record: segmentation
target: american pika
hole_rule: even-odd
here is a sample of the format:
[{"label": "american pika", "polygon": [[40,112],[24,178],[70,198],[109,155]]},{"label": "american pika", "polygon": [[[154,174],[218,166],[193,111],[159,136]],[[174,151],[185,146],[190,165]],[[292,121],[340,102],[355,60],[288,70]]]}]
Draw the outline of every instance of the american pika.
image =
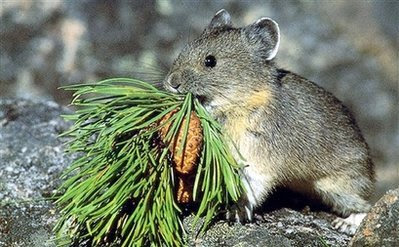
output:
[{"label": "american pika", "polygon": [[239,203],[232,208],[227,216],[230,220],[251,221],[254,208],[265,202],[270,194],[276,186],[283,186],[318,198],[340,216],[348,218],[338,218],[332,224],[341,231],[353,233],[371,205],[367,201],[373,190],[375,179],[374,170],[368,147],[350,112],[337,98],[312,82],[291,72],[278,68],[274,61],[279,47],[280,33],[277,23],[270,18],[261,18],[252,24],[241,28],[233,27],[230,16],[226,10],[220,10],[213,18],[208,26],[200,36],[185,47],[178,56],[164,81],[164,87],[170,91],[183,93],[190,92],[199,97],[214,118],[218,120],[239,151],[240,155],[232,148],[236,156],[245,166],[242,177],[246,190]]}]

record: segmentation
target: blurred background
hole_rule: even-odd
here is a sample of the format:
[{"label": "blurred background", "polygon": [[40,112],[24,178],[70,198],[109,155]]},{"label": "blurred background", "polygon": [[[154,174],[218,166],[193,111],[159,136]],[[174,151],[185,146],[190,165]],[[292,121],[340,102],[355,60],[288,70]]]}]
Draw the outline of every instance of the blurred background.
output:
[{"label": "blurred background", "polygon": [[0,0],[0,97],[51,100],[66,105],[72,97],[57,87],[80,82],[89,82],[112,77],[134,77],[149,81],[160,81],[184,44],[200,33],[219,9],[224,8],[229,11],[236,25],[247,25],[263,16],[271,17],[279,23],[282,38],[277,60],[280,66],[304,76],[322,86],[342,100],[353,112],[370,146],[377,170],[378,180],[375,201],[385,190],[399,186],[399,153],[398,80],[399,22],[398,18],[399,6],[398,1],[326,1],[242,1],[238,0],[222,1],[192,1],[148,0],[126,1],[87,0],[83,1],[43,0]]}]

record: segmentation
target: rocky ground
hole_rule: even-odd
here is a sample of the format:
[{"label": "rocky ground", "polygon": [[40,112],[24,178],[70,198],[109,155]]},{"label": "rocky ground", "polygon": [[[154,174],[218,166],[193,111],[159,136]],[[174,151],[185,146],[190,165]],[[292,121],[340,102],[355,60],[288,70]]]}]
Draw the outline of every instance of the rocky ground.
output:
[{"label": "rocky ground", "polygon": [[[69,112],[66,108],[49,101],[11,100],[0,100],[0,246],[11,247],[27,246],[38,247],[55,245],[52,229],[57,219],[58,215],[53,202],[50,198],[61,181],[60,176],[63,170],[70,165],[73,158],[64,152],[63,140],[57,136],[70,126],[59,116]],[[268,206],[257,212],[256,223],[243,225],[239,224],[229,224],[222,220],[216,220],[204,236],[195,239],[194,233],[189,234],[187,241],[190,246],[333,246],[347,246],[352,238],[345,234],[338,232],[331,227],[331,221],[336,217],[324,211],[321,207],[310,203],[310,208],[304,198],[286,191],[281,191],[268,200]],[[367,246],[363,243],[374,243],[370,246],[393,246],[398,240],[398,223],[399,190],[390,192],[377,203],[368,216],[361,229],[352,241],[352,246]],[[184,221],[189,230],[193,217],[187,217]]]},{"label": "rocky ground", "polygon": [[64,153],[64,149],[58,135],[68,128],[68,124],[60,118],[60,114],[68,113],[66,109],[53,102],[46,102],[34,103],[30,101],[6,100],[0,100],[0,232],[0,246],[45,246],[52,237],[51,230],[56,218],[54,207],[49,199],[54,189],[59,185],[61,172],[70,164],[72,158]]}]

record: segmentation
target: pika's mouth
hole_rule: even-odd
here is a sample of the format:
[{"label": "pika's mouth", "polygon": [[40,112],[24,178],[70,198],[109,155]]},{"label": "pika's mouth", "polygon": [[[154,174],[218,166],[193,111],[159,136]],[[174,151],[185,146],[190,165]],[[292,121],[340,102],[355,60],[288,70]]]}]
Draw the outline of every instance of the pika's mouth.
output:
[{"label": "pika's mouth", "polygon": [[202,105],[204,105],[204,106],[209,104],[210,102],[210,98],[203,95],[195,95],[195,96]]},{"label": "pika's mouth", "polygon": [[[191,92],[196,99],[203,105],[205,106],[209,104],[211,102],[211,98],[202,94],[200,94],[197,92],[195,92],[191,91]],[[172,87],[168,82],[164,82],[163,85],[162,85],[165,90],[172,93],[184,95],[186,93],[182,91],[184,90],[178,90],[182,88],[180,87]]]},{"label": "pika's mouth", "polygon": [[167,83],[164,82],[163,84],[163,88],[167,91],[171,92],[172,93],[179,93],[179,91],[171,86]]}]

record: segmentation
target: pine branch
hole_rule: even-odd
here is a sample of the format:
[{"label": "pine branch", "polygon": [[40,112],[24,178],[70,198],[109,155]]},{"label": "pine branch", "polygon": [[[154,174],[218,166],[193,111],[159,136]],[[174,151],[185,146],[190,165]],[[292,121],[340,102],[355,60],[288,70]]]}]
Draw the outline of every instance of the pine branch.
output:
[{"label": "pine branch", "polygon": [[[63,89],[75,91],[72,104],[78,107],[76,113],[64,117],[75,122],[73,127],[62,135],[70,138],[68,144],[68,152],[81,154],[63,174],[65,181],[59,189],[63,193],[56,201],[61,210],[61,216],[55,228],[59,245],[68,245],[88,241],[95,245],[107,243],[118,240],[122,246],[153,245],[182,246],[185,232],[182,222],[181,206],[176,199],[176,173],[171,156],[184,153],[187,143],[186,137],[189,133],[190,117],[193,112],[199,117],[202,129],[203,139],[200,155],[193,184],[193,201],[199,205],[196,215],[196,224],[201,216],[205,217],[199,233],[204,233],[213,218],[219,210],[231,203],[237,201],[243,189],[239,175],[241,167],[236,163],[228,148],[221,128],[217,122],[212,119],[197,99],[188,94],[184,96],[160,91],[148,83],[126,78],[117,78],[102,81],[95,84],[84,84],[69,86]],[[183,131],[179,154],[170,151],[175,139]],[[164,126],[169,126],[167,133],[162,140],[159,133]],[[168,114],[172,115],[162,124],[158,124]]]}]

